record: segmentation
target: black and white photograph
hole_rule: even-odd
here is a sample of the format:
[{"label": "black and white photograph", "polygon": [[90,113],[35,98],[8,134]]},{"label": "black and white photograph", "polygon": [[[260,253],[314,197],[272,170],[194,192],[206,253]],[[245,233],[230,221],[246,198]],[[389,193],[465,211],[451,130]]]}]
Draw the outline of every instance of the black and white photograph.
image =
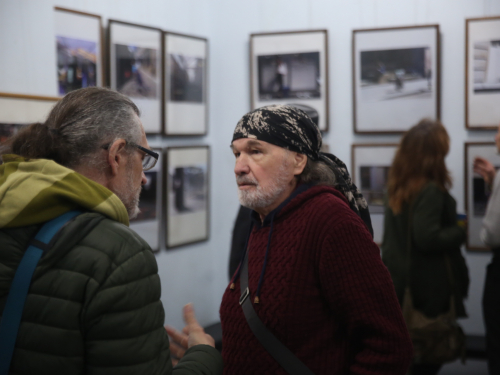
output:
[{"label": "black and white photograph", "polygon": [[363,195],[367,202],[371,216],[372,224],[374,232],[374,240],[379,246],[382,242],[384,215],[385,210],[384,201],[387,191],[387,183],[389,170],[391,166],[398,144],[353,144],[351,150],[351,172],[353,181]]},{"label": "black and white photograph", "polygon": [[164,32],[165,66],[165,121],[164,134],[175,136],[194,136],[207,134],[208,124],[207,82],[208,66],[208,40],[202,37],[168,32]]},{"label": "black and white photograph", "polygon": [[328,96],[328,35],[327,30],[309,30],[301,31],[250,34],[250,60],[251,102],[252,109],[273,104],[293,105],[303,110],[310,115],[321,131],[328,131],[329,123]]},{"label": "black and white photograph", "polygon": [[138,98],[157,98],[158,94],[158,90],[157,57],[157,51],[149,48],[143,48],[131,45],[127,45],[115,44],[116,58],[116,72],[117,90],[125,95]]},{"label": "black and white photograph", "polygon": [[500,154],[498,154],[497,149],[494,142],[466,142],[464,148],[465,162],[465,203],[467,215],[467,231],[468,235],[466,245],[468,250],[477,251],[486,251],[488,250],[481,240],[480,235],[483,220],[488,202],[491,192],[489,188],[482,177],[473,171],[474,158],[481,157],[490,161],[497,170],[500,168]]},{"label": "black and white photograph", "polygon": [[148,182],[142,188],[139,199],[139,214],[134,218],[130,220],[130,227],[148,242],[153,251],[159,251],[160,247],[160,231],[162,211],[162,189],[163,177],[162,172],[163,170],[162,165],[163,161],[161,156],[162,150],[153,148],[154,151],[160,154],[158,161],[152,169],[144,172]]},{"label": "black and white photograph", "polygon": [[14,136],[21,130],[29,124],[4,123],[0,123],[0,144],[7,143],[8,139]]},{"label": "black and white photograph", "polygon": [[163,47],[162,40],[163,31],[157,28],[129,23],[111,19],[109,22],[107,44],[109,63],[110,88],[126,95],[137,105],[141,113],[141,118],[146,134],[161,134],[163,127],[163,94],[162,86],[163,74],[162,65]]},{"label": "black and white photograph", "polygon": [[280,98],[296,98],[301,99],[316,98],[320,98],[321,93],[320,86],[321,79],[320,74],[320,56],[319,52],[311,52],[309,53],[285,54],[278,55],[258,56],[259,90],[259,94],[260,100],[270,100]]},{"label": "black and white photograph", "polygon": [[491,17],[487,18],[474,18],[466,20],[466,75],[465,79],[466,83],[466,103],[465,107],[466,113],[466,128],[482,130],[494,129],[497,127],[500,116],[500,108],[497,103],[500,99],[500,17]]},{"label": "black and white photograph", "polygon": [[94,14],[90,14],[63,8],[55,7],[55,35],[56,57],[57,95],[61,97],[74,90],[94,86],[103,86],[104,76],[102,46],[102,32],[101,17]]},{"label": "black and white photograph", "polygon": [[354,130],[358,133],[402,133],[423,118],[439,118],[440,113],[439,60],[439,25],[425,26],[353,30],[353,37],[353,108]]},{"label": "black and white photograph", "polygon": [[167,148],[165,173],[167,178],[164,195],[166,199],[166,245],[168,249],[208,239],[209,191],[209,146],[191,146],[189,147],[173,147]]}]

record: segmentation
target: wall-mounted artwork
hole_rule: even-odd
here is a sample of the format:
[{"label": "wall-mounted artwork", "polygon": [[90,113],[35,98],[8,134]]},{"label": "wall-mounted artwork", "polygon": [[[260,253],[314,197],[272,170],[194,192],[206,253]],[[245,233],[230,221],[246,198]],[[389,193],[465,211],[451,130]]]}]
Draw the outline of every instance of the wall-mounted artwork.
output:
[{"label": "wall-mounted artwork", "polygon": [[387,191],[386,187],[389,169],[391,165],[398,146],[397,144],[352,144],[352,175],[354,183],[362,193],[368,204],[374,232],[374,240],[379,246],[382,242],[384,219],[384,201]]},{"label": "wall-mounted artwork", "polygon": [[487,251],[488,249],[481,240],[480,235],[482,227],[482,221],[484,217],[489,197],[491,193],[482,176],[473,171],[473,165],[475,157],[481,157],[486,159],[492,163],[498,170],[500,167],[500,157],[494,142],[467,142],[465,145],[465,198],[467,217],[467,232],[468,234],[466,246],[468,250],[483,251]]},{"label": "wall-mounted artwork", "polygon": [[475,18],[466,20],[466,75],[465,79],[466,85],[466,102],[465,109],[466,127],[470,129],[496,129],[500,120],[500,107],[498,104],[500,100],[500,17],[493,17],[489,18]]},{"label": "wall-mounted artwork", "polygon": [[354,129],[356,133],[402,133],[425,117],[436,119],[440,117],[439,25],[430,25],[426,26],[353,30],[353,111]]},{"label": "wall-mounted artwork", "polygon": [[50,111],[60,98],[56,97],[51,97],[3,93],[0,92],[0,144],[4,143],[10,138],[18,133],[23,127],[36,122],[44,122]]},{"label": "wall-mounted artwork", "polygon": [[147,179],[147,183],[142,188],[140,195],[139,206],[140,212],[136,218],[130,220],[130,228],[137,232],[150,246],[155,253],[160,250],[160,240],[162,209],[162,198],[163,194],[162,187],[163,180],[162,153],[161,149],[154,149],[152,150],[160,154],[158,161],[152,169],[144,172]]},{"label": "wall-mounted artwork", "polygon": [[108,34],[110,87],[130,97],[138,107],[141,112],[141,120],[147,134],[160,134],[162,129],[162,66],[163,46],[162,39],[163,33],[160,29],[113,20],[109,20]]},{"label": "wall-mounted artwork", "polygon": [[327,131],[329,125],[328,102],[328,37],[327,30],[308,30],[291,32],[251,34],[250,49],[251,109],[273,104],[282,104],[293,105],[305,111],[318,125],[321,131]]},{"label": "wall-mounted artwork", "polygon": [[205,135],[207,131],[207,112],[208,108],[207,101],[207,85],[208,43],[207,39],[181,34],[166,32],[164,37],[165,63],[165,135]]},{"label": "wall-mounted artwork", "polygon": [[102,86],[105,81],[103,75],[102,32],[101,17],[97,15],[56,7],[55,8],[55,38],[57,62],[57,79],[58,95],[63,96],[69,92],[78,89],[93,86]]},{"label": "wall-mounted artwork", "polygon": [[166,155],[165,171],[166,179],[164,197],[166,201],[166,241],[167,249],[207,240],[209,236],[209,146],[192,146],[190,147],[173,147],[167,148]]}]

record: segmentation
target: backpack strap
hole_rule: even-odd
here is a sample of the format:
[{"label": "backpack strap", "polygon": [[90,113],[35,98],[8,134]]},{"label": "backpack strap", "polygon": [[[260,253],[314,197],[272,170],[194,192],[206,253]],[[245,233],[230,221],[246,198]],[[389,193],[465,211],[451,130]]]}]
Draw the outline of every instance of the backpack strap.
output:
[{"label": "backpack strap", "polygon": [[33,275],[39,260],[45,252],[51,249],[55,241],[52,241],[56,234],[62,229],[65,224],[78,215],[82,213],[81,211],[70,211],[60,216],[45,223],[30,243],[15,273],[0,322],[0,375],[6,375],[8,374],[23,311],[26,299]]}]

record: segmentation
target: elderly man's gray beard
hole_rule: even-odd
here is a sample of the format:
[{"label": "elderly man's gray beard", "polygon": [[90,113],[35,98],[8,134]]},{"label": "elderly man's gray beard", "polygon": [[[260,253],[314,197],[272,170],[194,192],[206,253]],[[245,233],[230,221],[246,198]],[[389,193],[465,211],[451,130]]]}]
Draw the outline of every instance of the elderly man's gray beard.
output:
[{"label": "elderly man's gray beard", "polygon": [[133,178],[133,174],[131,173],[127,175],[127,182],[126,186],[121,187],[114,192],[120,199],[124,205],[128,213],[129,219],[135,219],[140,212],[139,205],[140,194],[142,189],[142,185],[139,185],[139,188],[134,188],[137,182]]},{"label": "elderly man's gray beard", "polygon": [[289,162],[285,157],[283,163],[274,177],[271,184],[267,188],[263,188],[255,179],[245,175],[241,176],[236,176],[237,183],[245,183],[254,184],[255,188],[251,190],[242,190],[238,189],[238,196],[241,205],[256,210],[271,206],[287,188],[289,176],[287,172]]}]

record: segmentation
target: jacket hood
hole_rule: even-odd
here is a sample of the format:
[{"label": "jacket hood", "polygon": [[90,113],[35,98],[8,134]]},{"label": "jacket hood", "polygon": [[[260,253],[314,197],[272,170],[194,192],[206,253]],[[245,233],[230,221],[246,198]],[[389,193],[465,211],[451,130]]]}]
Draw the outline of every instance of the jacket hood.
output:
[{"label": "jacket hood", "polygon": [[4,164],[0,165],[0,228],[12,228],[40,224],[75,209],[82,209],[100,213],[118,222],[129,225],[129,218],[125,207],[121,201],[115,194],[105,187],[68,168],[62,166],[51,160],[39,159],[27,159],[14,155],[2,155]]}]

